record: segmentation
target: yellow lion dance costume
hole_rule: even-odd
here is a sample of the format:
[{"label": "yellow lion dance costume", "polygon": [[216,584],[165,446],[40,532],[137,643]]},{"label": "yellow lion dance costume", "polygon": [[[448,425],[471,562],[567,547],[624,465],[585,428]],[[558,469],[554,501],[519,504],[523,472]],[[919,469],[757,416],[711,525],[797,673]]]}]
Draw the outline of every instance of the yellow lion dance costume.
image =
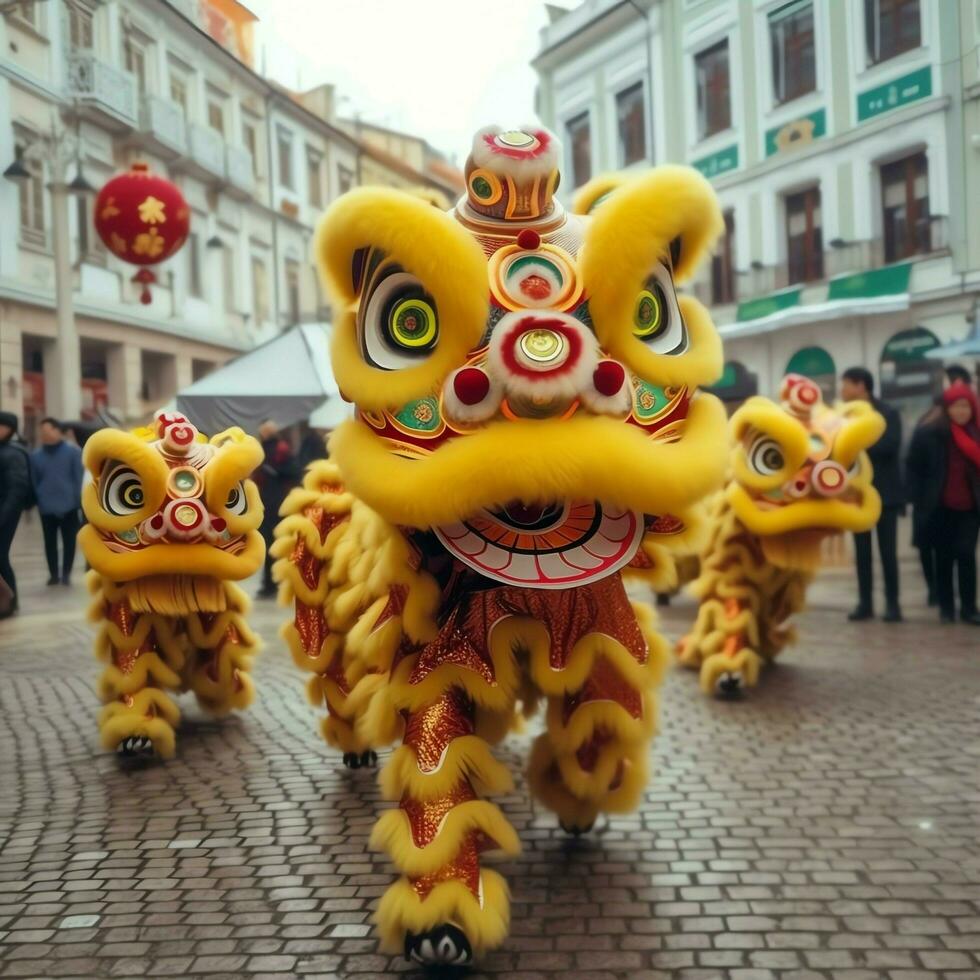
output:
[{"label": "yellow lion dance costume", "polygon": [[629,602],[620,573],[662,571],[664,545],[690,537],[695,502],[720,486],[724,468],[724,413],[716,399],[695,390],[721,373],[720,342],[706,311],[691,297],[675,294],[674,281],[687,278],[721,226],[711,186],[691,169],[672,167],[582,190],[572,216],[553,200],[560,149],[550,132],[479,132],[467,165],[467,193],[448,215],[412,195],[379,188],[351,191],[332,206],[318,232],[315,249],[336,310],[331,354],[339,388],[358,410],[330,439],[331,461],[316,464],[286,502],[274,549],[284,602],[295,602],[295,618],[284,631],[298,665],[312,673],[308,694],[328,711],[322,733],[351,766],[370,764],[376,746],[403,739],[381,775],[382,790],[399,805],[383,814],[371,836],[403,873],[381,901],[377,916],[384,945],[424,964],[461,964],[504,941],[508,926],[508,893],[502,876],[480,867],[483,852],[517,853],[519,840],[497,806],[480,796],[509,792],[512,778],[489,750],[511,727],[518,702],[528,715],[541,697],[547,701],[547,727],[530,752],[530,788],[571,833],[586,831],[601,811],[628,812],[640,800],[656,711],[654,692],[669,656],[647,609]]},{"label": "yellow lion dance costume", "polygon": [[701,557],[701,573],[690,589],[701,600],[696,623],[691,633],[677,646],[680,662],[700,670],[700,682],[704,693],[733,694],[756,683],[761,665],[771,660],[796,636],[786,619],[803,608],[806,589],[819,563],[821,543],[826,536],[844,531],[863,532],[874,526],[880,514],[880,499],[871,482],[872,470],[866,451],[884,433],[884,419],[865,402],[850,402],[832,409],[824,405],[818,386],[800,375],[788,375],[781,385],[781,406],[761,397],[750,398],[733,416],[730,424],[734,445],[731,461],[731,481],[715,503],[709,541]]},{"label": "yellow lion dance costume", "polygon": [[127,432],[109,429],[96,432],[85,445],[84,461],[95,480],[84,489],[82,505],[88,522],[79,533],[79,543],[92,569],[88,582],[94,598],[89,618],[102,625],[96,641],[96,656],[107,664],[99,685],[104,707],[99,722],[103,746],[127,756],[173,757],[179,710],[167,691],[192,690],[205,711],[218,715],[247,707],[254,695],[249,672],[259,642],[243,620],[250,603],[242,590],[231,582],[253,575],[264,559],[264,544],[257,530],[263,514],[256,487],[248,478],[264,457],[259,442],[233,427],[208,441],[182,415],[160,414],[155,427]]}]

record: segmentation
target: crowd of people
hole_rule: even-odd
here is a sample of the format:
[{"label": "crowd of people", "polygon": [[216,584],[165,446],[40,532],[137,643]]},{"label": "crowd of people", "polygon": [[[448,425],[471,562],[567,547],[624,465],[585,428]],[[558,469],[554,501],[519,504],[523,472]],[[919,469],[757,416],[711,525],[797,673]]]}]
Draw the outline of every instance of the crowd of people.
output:
[{"label": "crowd of people", "polygon": [[[912,508],[912,540],[920,555],[930,606],[938,606],[942,623],[954,623],[958,617],[953,568],[956,570],[960,621],[980,626],[977,602],[977,543],[980,530],[980,404],[967,369],[953,364],[946,369],[946,388],[915,426],[902,464],[902,423],[898,411],[875,397],[873,377],[865,368],[853,367],[842,373],[841,396],[846,401],[862,399],[870,402],[886,421],[885,434],[868,452],[874,469],[873,482],[882,499],[882,513],[875,530],[884,583],[884,622],[902,622],[897,553],[897,522],[908,503]],[[874,617],[872,558],[872,532],[854,535],[859,602],[848,618],[860,622]]]},{"label": "crowd of people", "polygon": [[[920,556],[930,606],[938,606],[941,621],[980,625],[977,603],[977,543],[980,532],[980,403],[967,370],[954,364],[946,369],[946,388],[916,425],[903,459],[902,421],[898,411],[875,396],[873,375],[863,367],[850,368],[842,374],[840,394],[845,401],[866,400],[886,419],[886,431],[869,452],[874,471],[874,484],[882,499],[882,514],[874,531],[854,535],[859,601],[848,618],[856,622],[874,617],[873,536],[877,539],[884,589],[883,622],[902,622],[897,548],[898,520],[909,504],[912,510],[912,541]],[[57,419],[45,418],[40,425],[40,446],[31,453],[18,434],[18,417],[7,411],[0,412],[0,619],[17,611],[17,582],[10,560],[12,542],[22,514],[36,505],[40,515],[50,586],[70,584],[81,517],[81,496],[84,477],[80,448]],[[266,458],[254,476],[266,512],[260,529],[267,545],[271,545],[280,507],[288,491],[298,483],[307,464],[326,453],[323,432],[307,431],[296,453],[273,420],[265,420],[258,430]],[[273,598],[272,558],[267,556],[257,597]]]}]

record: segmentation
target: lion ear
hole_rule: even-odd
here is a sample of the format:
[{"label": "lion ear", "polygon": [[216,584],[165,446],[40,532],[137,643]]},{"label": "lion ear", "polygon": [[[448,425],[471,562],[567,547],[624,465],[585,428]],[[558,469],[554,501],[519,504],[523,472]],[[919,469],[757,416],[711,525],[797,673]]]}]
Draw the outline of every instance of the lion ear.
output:
[{"label": "lion ear", "polygon": [[661,166],[638,177],[627,177],[613,188],[607,187],[607,197],[592,204],[594,219],[586,234],[586,255],[603,266],[615,263],[630,268],[631,278],[640,281],[659,262],[671,261],[675,280],[682,282],[690,277],[724,227],[715,193],[706,179],[693,168],[682,166]]},{"label": "lion ear", "polygon": [[621,172],[611,172],[593,178],[577,190],[573,198],[572,209],[573,213],[583,215],[591,214],[608,199],[610,195],[629,181],[631,176]]}]

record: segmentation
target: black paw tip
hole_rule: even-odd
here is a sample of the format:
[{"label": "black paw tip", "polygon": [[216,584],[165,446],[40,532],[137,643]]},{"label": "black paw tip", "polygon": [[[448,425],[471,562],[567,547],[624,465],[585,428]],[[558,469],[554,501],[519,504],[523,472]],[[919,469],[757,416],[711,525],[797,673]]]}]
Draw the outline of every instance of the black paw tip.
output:
[{"label": "black paw tip", "polygon": [[463,931],[453,924],[444,924],[424,933],[418,934],[408,933],[405,938],[404,953],[407,960],[429,967],[460,967],[469,964],[473,959],[472,948]]}]

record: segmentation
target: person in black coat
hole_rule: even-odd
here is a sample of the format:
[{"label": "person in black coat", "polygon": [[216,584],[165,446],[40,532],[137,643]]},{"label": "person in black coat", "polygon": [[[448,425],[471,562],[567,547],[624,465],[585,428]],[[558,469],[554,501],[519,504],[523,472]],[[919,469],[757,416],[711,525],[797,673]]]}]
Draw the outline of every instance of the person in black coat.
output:
[{"label": "person in black coat", "polygon": [[[980,520],[980,406],[974,390],[960,382],[952,385],[944,392],[941,411],[915,430],[905,459],[908,496],[913,508],[913,545],[933,550],[936,556],[935,587],[942,622],[953,622],[956,614],[952,570],[957,567],[960,599],[960,617],[965,622],[980,626],[976,595],[977,584],[976,549]],[[957,404],[969,406],[968,418],[956,418]],[[966,453],[957,444],[955,429],[960,429],[959,439],[966,445]]]},{"label": "person in black coat", "polygon": [[2,411],[0,415],[0,576],[13,594],[1,618],[5,618],[17,610],[17,590],[15,574],[10,562],[10,550],[21,515],[33,502],[33,495],[28,452],[17,435],[18,419],[14,413]]},{"label": "person in black coat", "polygon": [[[886,427],[881,438],[867,451],[873,467],[873,485],[881,497],[882,509],[876,530],[885,588],[885,612],[882,618],[886,622],[902,622],[902,615],[899,600],[899,574],[897,556],[897,523],[905,505],[900,459],[902,436],[901,418],[897,410],[873,396],[874,384],[872,374],[863,367],[852,367],[842,373],[841,396],[846,401],[865,400],[885,419]],[[854,534],[859,593],[858,605],[847,617],[852,621],[864,621],[873,617],[873,585],[871,532]]]}]

